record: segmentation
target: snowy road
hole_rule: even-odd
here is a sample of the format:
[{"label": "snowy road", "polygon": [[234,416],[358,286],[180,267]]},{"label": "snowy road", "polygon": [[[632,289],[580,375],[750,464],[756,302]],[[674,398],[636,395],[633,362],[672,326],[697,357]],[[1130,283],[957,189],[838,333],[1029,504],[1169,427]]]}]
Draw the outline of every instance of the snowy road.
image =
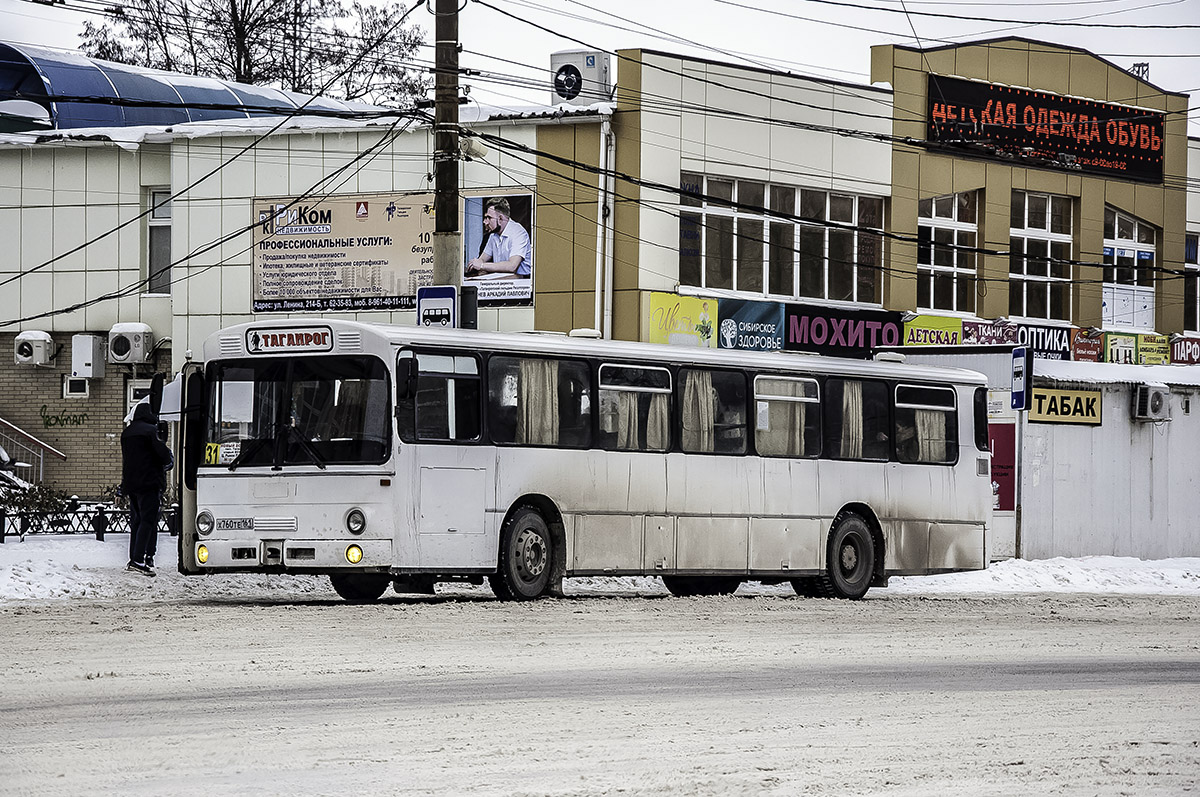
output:
[{"label": "snowy road", "polygon": [[[350,606],[320,593],[294,596],[251,590],[242,598],[175,595],[129,600],[1,601],[0,794],[59,794],[746,795],[964,794],[1179,795],[1200,782],[1200,596],[1176,595],[877,594],[859,603],[800,599],[780,593],[690,600],[632,594],[570,598],[527,605],[497,603],[481,593],[422,599],[393,597],[375,606]],[[166,572],[154,589],[170,591]]]}]

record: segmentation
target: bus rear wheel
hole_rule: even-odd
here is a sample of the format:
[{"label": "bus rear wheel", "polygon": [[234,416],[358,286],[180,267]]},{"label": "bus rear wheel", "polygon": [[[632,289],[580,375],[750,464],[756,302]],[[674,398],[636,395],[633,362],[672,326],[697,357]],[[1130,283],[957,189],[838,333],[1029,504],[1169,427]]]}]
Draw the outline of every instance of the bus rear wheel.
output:
[{"label": "bus rear wheel", "polygon": [[507,520],[501,532],[499,565],[497,574],[488,577],[490,584],[497,597],[503,600],[532,600],[542,596],[548,591],[553,562],[553,543],[548,524],[537,510],[527,506],[519,509]]},{"label": "bus rear wheel", "polygon": [[330,579],[332,587],[339,596],[351,603],[368,603],[376,601],[380,598],[391,582],[390,576],[384,575],[353,573],[346,574],[331,574]]},{"label": "bus rear wheel", "polygon": [[861,516],[852,512],[845,512],[836,519],[827,550],[827,573],[820,577],[819,587],[824,596],[848,599],[860,599],[866,594],[873,578],[875,563],[875,547],[870,528]]},{"label": "bus rear wheel", "polygon": [[674,596],[683,597],[725,595],[733,594],[741,584],[741,580],[735,577],[673,576],[661,576],[665,588]]}]

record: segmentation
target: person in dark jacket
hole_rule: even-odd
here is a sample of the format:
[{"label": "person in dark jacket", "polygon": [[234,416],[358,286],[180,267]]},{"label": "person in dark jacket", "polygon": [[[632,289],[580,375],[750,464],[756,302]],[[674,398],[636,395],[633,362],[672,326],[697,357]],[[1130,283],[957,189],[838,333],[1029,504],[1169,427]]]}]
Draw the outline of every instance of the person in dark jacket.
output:
[{"label": "person in dark jacket", "polygon": [[128,498],[130,506],[130,559],[127,569],[154,576],[153,565],[161,496],[166,486],[166,472],[171,466],[173,457],[169,449],[158,436],[157,417],[147,402],[135,406],[133,418],[121,436],[122,458],[122,493]]}]

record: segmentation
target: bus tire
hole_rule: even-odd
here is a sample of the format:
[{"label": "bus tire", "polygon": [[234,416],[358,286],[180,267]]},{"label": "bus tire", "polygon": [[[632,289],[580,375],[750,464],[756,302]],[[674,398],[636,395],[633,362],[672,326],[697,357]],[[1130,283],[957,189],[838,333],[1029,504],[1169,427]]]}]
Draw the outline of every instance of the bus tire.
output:
[{"label": "bus tire", "polygon": [[741,580],[735,577],[672,576],[665,575],[661,577],[665,587],[674,597],[684,597],[726,595],[733,594],[741,584]]},{"label": "bus tire", "polygon": [[330,574],[331,585],[337,594],[345,600],[352,603],[369,603],[378,600],[391,583],[390,577],[386,575],[365,574],[359,573],[347,573],[345,574]]},{"label": "bus tire", "polygon": [[865,595],[874,577],[875,549],[870,527],[860,515],[852,512],[844,512],[836,518],[827,549],[827,569],[825,574],[819,578],[819,590],[827,597],[857,600]]},{"label": "bus tire", "polygon": [[543,596],[548,591],[553,564],[553,542],[549,527],[539,511],[529,506],[522,506],[509,517],[501,531],[499,564],[497,573],[488,577],[495,596],[502,600],[532,600]]}]

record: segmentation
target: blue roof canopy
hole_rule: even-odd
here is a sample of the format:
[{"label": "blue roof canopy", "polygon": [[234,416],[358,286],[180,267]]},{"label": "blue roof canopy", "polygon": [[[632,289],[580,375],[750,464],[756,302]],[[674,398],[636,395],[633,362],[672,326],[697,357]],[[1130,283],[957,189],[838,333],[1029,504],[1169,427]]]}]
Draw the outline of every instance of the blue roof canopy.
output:
[{"label": "blue roof canopy", "polygon": [[[156,125],[292,114],[310,98],[305,95],[204,77],[186,75],[92,59],[76,53],[58,51],[32,45],[0,42],[0,100],[19,99],[36,102],[46,109],[54,129]],[[385,110],[374,106],[321,97],[306,105],[305,111],[351,115],[366,110]],[[45,125],[30,121],[30,129],[45,129]]]}]

